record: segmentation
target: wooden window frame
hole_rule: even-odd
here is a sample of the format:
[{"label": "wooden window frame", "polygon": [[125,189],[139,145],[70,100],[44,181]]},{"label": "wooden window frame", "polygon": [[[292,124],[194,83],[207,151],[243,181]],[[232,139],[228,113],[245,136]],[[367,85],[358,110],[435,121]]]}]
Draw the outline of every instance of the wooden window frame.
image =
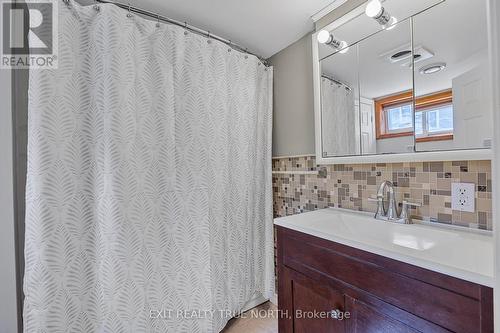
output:
[{"label": "wooden window frame", "polygon": [[[376,138],[377,140],[384,139],[401,137],[414,135],[413,131],[402,132],[398,133],[387,133],[385,126],[386,124],[384,108],[394,105],[411,102],[413,98],[413,93],[412,90],[374,100],[375,101],[375,116]],[[452,103],[452,89],[425,96],[416,99],[415,107],[416,111],[435,106]],[[419,138],[416,138],[416,142],[425,142],[436,141],[453,140],[453,134],[444,134],[442,135],[438,135]]]}]

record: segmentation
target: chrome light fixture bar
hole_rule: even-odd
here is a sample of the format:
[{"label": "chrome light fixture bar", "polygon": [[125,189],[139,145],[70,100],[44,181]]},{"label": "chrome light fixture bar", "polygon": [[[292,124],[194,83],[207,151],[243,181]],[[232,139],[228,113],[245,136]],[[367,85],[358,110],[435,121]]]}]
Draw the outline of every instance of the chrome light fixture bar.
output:
[{"label": "chrome light fixture bar", "polygon": [[370,0],[366,6],[365,13],[368,17],[375,19],[384,29],[388,30],[393,29],[398,20],[393,16],[384,8],[379,0]]},{"label": "chrome light fixture bar", "polygon": [[329,31],[325,30],[320,30],[317,36],[317,38],[318,42],[322,44],[328,45],[335,49],[341,53],[346,53],[349,49],[347,42],[339,40],[336,39]]}]

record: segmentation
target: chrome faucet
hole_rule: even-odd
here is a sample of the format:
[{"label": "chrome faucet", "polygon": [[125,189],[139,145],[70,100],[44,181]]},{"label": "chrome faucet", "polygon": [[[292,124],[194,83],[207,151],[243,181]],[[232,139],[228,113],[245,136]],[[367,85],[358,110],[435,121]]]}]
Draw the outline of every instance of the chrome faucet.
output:
[{"label": "chrome faucet", "polygon": [[[402,207],[401,214],[398,216],[395,194],[394,184],[391,182],[386,180],[381,183],[378,189],[376,199],[370,198],[367,200],[377,202],[377,209],[375,215],[375,219],[394,222],[406,224],[412,224],[411,217],[408,211],[408,207],[418,207],[422,205],[416,203],[412,203],[405,200],[402,203]],[[385,207],[385,195],[386,188],[388,195],[388,201],[387,210]]]}]

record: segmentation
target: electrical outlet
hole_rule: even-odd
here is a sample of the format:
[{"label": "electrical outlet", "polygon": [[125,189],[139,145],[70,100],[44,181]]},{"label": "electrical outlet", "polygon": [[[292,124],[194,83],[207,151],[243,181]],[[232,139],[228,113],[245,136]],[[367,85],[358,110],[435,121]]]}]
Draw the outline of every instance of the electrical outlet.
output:
[{"label": "electrical outlet", "polygon": [[475,212],[475,184],[471,183],[452,183],[452,209],[465,212]]}]

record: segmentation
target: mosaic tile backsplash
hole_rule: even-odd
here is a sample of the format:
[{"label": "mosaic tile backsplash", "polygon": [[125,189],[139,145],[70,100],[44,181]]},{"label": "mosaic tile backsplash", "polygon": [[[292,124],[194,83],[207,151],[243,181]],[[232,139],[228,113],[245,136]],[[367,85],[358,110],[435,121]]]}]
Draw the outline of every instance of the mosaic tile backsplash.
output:
[{"label": "mosaic tile backsplash", "polygon": [[[273,158],[273,183],[274,217],[280,217],[332,206],[356,210],[375,212],[377,204],[367,200],[371,197],[375,197],[379,184],[386,179],[395,183],[397,202],[401,203],[403,199],[413,202],[422,203],[421,207],[411,209],[412,217],[426,221],[462,226],[479,229],[492,230],[491,161],[457,161],[435,162],[390,163],[317,166],[313,155],[289,158]],[[471,213],[451,210],[451,184],[456,182],[474,183],[476,187],[475,212]]]}]

